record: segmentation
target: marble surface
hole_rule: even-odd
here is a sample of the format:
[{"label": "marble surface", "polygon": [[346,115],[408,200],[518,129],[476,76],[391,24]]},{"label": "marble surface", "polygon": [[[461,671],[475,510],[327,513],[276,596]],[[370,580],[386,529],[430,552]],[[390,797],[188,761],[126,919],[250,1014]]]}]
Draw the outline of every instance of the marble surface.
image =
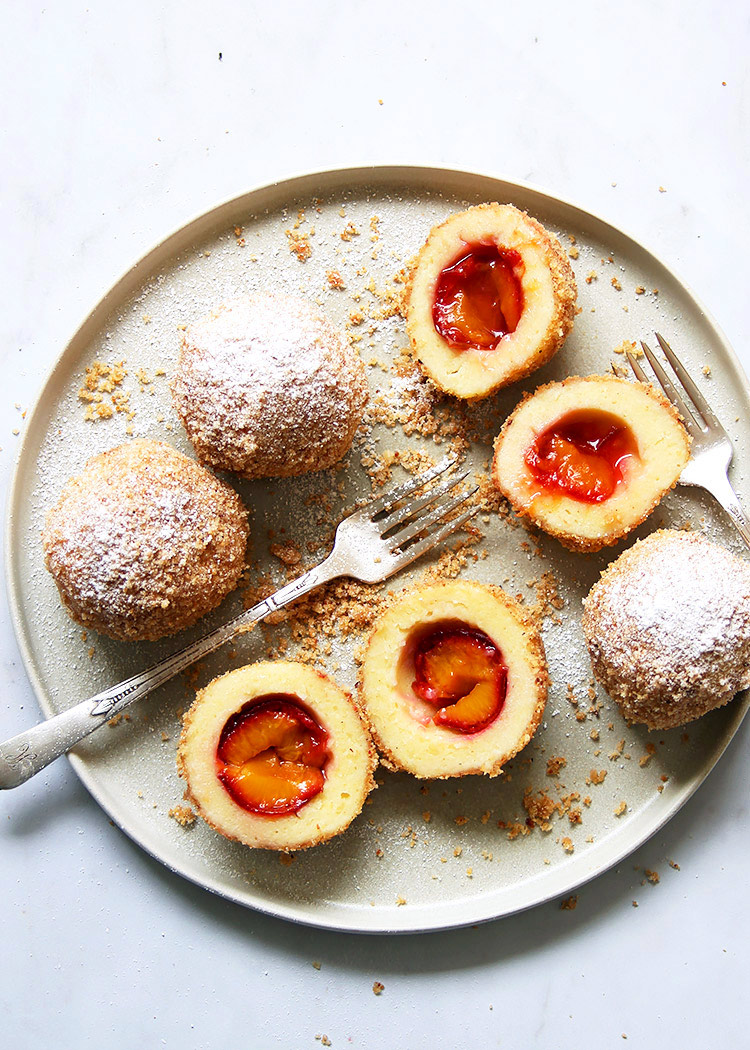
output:
[{"label": "marble surface", "polygon": [[[367,163],[440,164],[526,182],[587,208],[630,233],[672,266],[714,316],[750,372],[746,273],[750,25],[741,10],[709,4],[558,5],[545,0],[530,7],[449,4],[237,3],[63,3],[15,6],[3,33],[1,144],[4,222],[0,264],[5,291],[0,350],[4,381],[0,408],[0,488],[8,492],[19,433],[45,375],[82,319],[118,276],[170,230],[221,200],[297,172]],[[750,733],[746,720],[708,780],[670,823],[619,866],[581,888],[575,911],[554,902],[474,929],[401,937],[340,935],[298,926],[231,905],[178,878],[131,843],[87,794],[65,759],[0,799],[0,928],[5,959],[1,998],[6,1046],[209,1047],[239,1042],[251,1047],[530,1046],[561,1048],[742,1045],[750,921],[745,901]],[[0,735],[9,736],[39,719],[3,600],[0,615]],[[660,872],[658,885],[644,880],[646,869]]]}]

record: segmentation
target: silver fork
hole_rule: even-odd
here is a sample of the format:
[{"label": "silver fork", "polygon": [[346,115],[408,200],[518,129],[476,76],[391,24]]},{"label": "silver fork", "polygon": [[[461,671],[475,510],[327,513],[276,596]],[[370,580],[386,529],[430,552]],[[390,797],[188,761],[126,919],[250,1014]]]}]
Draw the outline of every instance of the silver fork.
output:
[{"label": "silver fork", "polygon": [[[448,474],[456,462],[448,457],[434,467],[353,512],[339,523],[331,552],[322,562],[242,614],[157,664],[0,744],[0,788],[11,788],[20,785],[124,709],[274,611],[335,578],[347,576],[369,583],[381,582],[426,553],[459,528],[478,511],[478,505],[470,505],[455,517],[448,517],[467,503],[478,487],[463,488],[456,493],[451,492],[467,478],[469,472]],[[443,474],[442,483],[425,488]]]},{"label": "silver fork", "polygon": [[[663,391],[678,411],[692,440],[690,458],[678,480],[680,484],[702,487],[710,493],[724,509],[747,546],[750,547],[750,521],[745,514],[728,476],[728,469],[733,456],[733,448],[730,438],[684,367],[664,338],[656,332],[656,338],[680,386],[680,391],[655,354],[645,342],[641,342],[644,353]],[[638,381],[649,383],[649,378],[632,354],[627,353],[630,366]]]}]

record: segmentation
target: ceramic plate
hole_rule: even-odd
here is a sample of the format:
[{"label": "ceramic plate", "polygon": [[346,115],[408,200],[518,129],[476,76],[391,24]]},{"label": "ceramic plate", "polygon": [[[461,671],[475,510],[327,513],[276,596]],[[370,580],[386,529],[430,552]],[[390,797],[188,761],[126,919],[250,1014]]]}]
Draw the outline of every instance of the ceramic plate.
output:
[{"label": "ceramic plate", "polygon": [[[735,440],[734,482],[747,503],[748,389],[738,361],[706,311],[672,272],[632,238],[585,211],[527,187],[476,174],[430,168],[382,167],[314,173],[259,189],[219,206],[172,234],[129,271],[91,313],[56,363],[28,420],[10,500],[7,549],[10,604],[19,642],[43,712],[48,716],[134,673],[199,634],[197,629],[159,643],[127,646],[81,630],[65,614],[44,564],[38,535],[47,509],[89,456],[137,435],[158,438],[191,452],[172,408],[167,383],[176,360],[183,326],[240,293],[269,286],[306,295],[317,302],[356,339],[368,368],[373,404],[407,422],[370,422],[338,469],[286,481],[234,482],[252,513],[252,562],[248,586],[286,580],[286,568],[268,547],[294,541],[308,566],[331,535],[332,526],[356,498],[372,491],[372,475],[404,478],[403,468],[389,465],[395,450],[439,458],[449,443],[408,424],[416,404],[439,423],[438,436],[455,423],[476,432],[467,459],[485,477],[493,436],[524,392],[552,379],[604,371],[622,360],[622,344],[661,331],[681,354]],[[745,696],[683,730],[660,733],[626,727],[609,698],[594,689],[580,627],[581,601],[605,565],[628,543],[593,556],[571,554],[550,538],[532,535],[512,520],[490,513],[477,519],[484,538],[464,553],[463,577],[501,584],[533,605],[542,579],[555,581],[561,601],[542,628],[553,681],[543,724],[532,743],[498,779],[471,777],[427,784],[382,770],[370,802],[344,836],[287,859],[225,841],[200,821],[185,828],[169,814],[184,801],[175,763],[180,714],[214,675],[287,646],[287,655],[310,651],[283,623],[254,632],[149,697],[118,725],[101,729],[70,756],[78,774],[111,818],[148,852],[181,875],[236,902],[288,919],[335,929],[377,932],[444,929],[498,917],[566,894],[626,856],[672,816],[705,778],[736,730],[747,704]],[[419,249],[431,227],[453,211],[487,200],[509,201],[537,216],[568,248],[578,281],[580,310],[573,333],[551,363],[526,381],[469,410],[436,398],[428,383],[403,371],[404,320],[393,308],[402,287],[400,272]],[[693,525],[734,550],[738,542],[713,503],[682,487],[669,495],[637,536],[661,526]],[[354,687],[363,634],[321,617],[317,665],[346,687]],[[95,421],[86,418],[86,378],[95,362],[123,366],[127,374],[114,389],[120,410]],[[395,591],[447,566],[435,554],[387,585]],[[200,631],[238,612],[243,596],[235,593]],[[534,799],[550,809],[545,829],[533,825]],[[101,391],[102,403],[114,408],[111,393]]]}]

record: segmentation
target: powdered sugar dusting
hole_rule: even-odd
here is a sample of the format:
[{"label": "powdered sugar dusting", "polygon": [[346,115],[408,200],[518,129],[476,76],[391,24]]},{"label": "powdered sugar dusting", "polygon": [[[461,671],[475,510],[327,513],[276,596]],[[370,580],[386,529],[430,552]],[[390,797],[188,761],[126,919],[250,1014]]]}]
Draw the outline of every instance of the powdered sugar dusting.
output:
[{"label": "powdered sugar dusting", "polygon": [[46,560],[63,600],[76,619],[114,637],[150,639],[174,632],[213,608],[236,584],[242,570],[247,532],[244,511],[236,494],[193,462],[163,444],[138,440],[91,459],[82,474],[70,480],[56,506],[49,513],[43,537]]},{"label": "powdered sugar dusting", "polygon": [[662,530],[642,540],[612,564],[585,602],[585,626],[597,673],[608,690],[620,701],[629,717],[660,728],[683,723],[728,700],[750,681],[750,564],[697,534]]},{"label": "powdered sugar dusting", "polygon": [[176,408],[201,459],[219,468],[234,470],[248,478],[270,475],[288,476],[331,465],[347,451],[360,420],[367,392],[364,370],[357,353],[320,311],[301,299],[274,294],[262,294],[233,300],[187,330],[172,387]]}]

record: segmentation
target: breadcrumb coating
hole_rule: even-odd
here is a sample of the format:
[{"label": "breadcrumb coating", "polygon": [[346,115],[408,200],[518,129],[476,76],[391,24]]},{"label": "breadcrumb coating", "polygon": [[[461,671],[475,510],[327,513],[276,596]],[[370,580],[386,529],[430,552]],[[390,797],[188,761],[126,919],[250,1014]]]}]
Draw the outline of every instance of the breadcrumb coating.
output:
[{"label": "breadcrumb coating", "polygon": [[219,604],[237,584],[243,571],[248,529],[246,512],[237,493],[198,464],[164,443],[138,438],[91,458],[81,473],[68,482],[55,506],[48,513],[42,535],[46,566],[52,574],[65,607],[75,621],[118,640],[154,640],[186,628]]}]

